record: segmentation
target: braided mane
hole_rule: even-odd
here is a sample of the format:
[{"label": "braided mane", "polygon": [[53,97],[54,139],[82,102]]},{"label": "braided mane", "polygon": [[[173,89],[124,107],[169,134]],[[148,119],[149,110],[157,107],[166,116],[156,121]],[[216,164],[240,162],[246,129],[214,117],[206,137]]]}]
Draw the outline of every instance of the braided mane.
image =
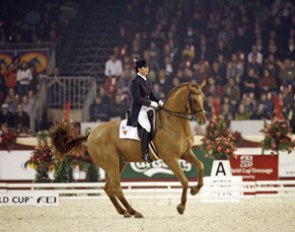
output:
[{"label": "braided mane", "polygon": [[195,87],[199,89],[199,85],[197,84],[190,83],[186,82],[187,83],[183,83],[178,86],[174,87],[167,95],[165,98],[165,101],[167,101],[171,95],[179,89],[185,86],[190,86]]}]

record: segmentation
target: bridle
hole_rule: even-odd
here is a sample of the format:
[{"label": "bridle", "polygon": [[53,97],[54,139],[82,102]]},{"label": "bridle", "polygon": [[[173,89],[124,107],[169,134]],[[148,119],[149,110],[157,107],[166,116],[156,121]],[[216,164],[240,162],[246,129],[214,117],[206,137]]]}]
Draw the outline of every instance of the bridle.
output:
[{"label": "bridle", "polygon": [[162,110],[167,113],[175,117],[181,118],[183,119],[193,121],[191,120],[196,120],[197,117],[195,116],[199,113],[204,112],[204,109],[202,108],[195,110],[193,106],[193,102],[192,97],[194,95],[199,95],[202,93],[200,92],[196,92],[198,93],[192,92],[191,89],[188,95],[187,100],[189,102],[189,106],[190,112],[183,112],[175,111],[167,109],[164,107],[158,108],[161,110]]}]

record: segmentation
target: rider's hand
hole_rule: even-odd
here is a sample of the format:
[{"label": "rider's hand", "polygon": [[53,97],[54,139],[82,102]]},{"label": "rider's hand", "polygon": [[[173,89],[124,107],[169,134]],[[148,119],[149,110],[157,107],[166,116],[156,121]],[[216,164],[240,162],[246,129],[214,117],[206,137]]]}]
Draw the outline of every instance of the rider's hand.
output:
[{"label": "rider's hand", "polygon": [[155,109],[157,109],[159,106],[157,102],[153,101],[151,101],[150,106],[151,107]]},{"label": "rider's hand", "polygon": [[158,103],[159,107],[163,107],[164,103],[162,100],[159,100]]}]

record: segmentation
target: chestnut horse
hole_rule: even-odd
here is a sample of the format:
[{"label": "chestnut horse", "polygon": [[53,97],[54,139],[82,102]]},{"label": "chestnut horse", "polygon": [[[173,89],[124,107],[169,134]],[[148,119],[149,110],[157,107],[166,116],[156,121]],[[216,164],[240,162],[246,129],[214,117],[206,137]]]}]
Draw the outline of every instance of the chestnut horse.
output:
[{"label": "chestnut horse", "polygon": [[[197,85],[190,83],[183,84],[175,88],[167,95],[165,103],[163,107],[156,111],[156,133],[153,142],[156,147],[160,157],[168,166],[173,172],[177,178],[181,181],[182,189],[181,202],[176,208],[181,215],[184,212],[187,199],[187,192],[189,184],[187,179],[179,164],[180,159],[184,160],[196,166],[198,170],[198,184],[190,189],[192,195],[197,194],[203,185],[203,179],[204,169],[203,164],[193,153],[192,148],[194,137],[190,125],[189,120],[194,119],[202,126],[205,122],[205,114],[203,107],[204,96],[201,90],[205,84],[204,81],[201,85]],[[105,191],[119,214],[121,214],[127,217],[133,216],[137,218],[143,217],[143,215],[132,207],[125,198],[121,187],[120,176],[125,167],[128,162],[143,162],[140,157],[141,148],[139,141],[126,139],[119,139],[119,129],[120,121],[114,121],[101,124],[91,131],[88,137],[80,139],[78,143],[73,142],[69,143],[72,147],[87,139],[87,148],[94,162],[106,172],[108,177],[105,186]]]}]

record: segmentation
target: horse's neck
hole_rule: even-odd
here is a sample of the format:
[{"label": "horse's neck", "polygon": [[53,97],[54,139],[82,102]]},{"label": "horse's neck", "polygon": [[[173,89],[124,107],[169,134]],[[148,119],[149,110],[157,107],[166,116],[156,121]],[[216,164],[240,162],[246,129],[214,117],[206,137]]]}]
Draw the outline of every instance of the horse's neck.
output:
[{"label": "horse's neck", "polygon": [[160,123],[162,123],[163,128],[167,127],[173,127],[176,132],[180,129],[185,130],[190,127],[189,120],[184,118],[188,118],[188,113],[186,105],[187,103],[187,98],[188,92],[183,89],[179,89],[168,98],[164,105],[165,109],[170,110],[168,111],[179,112],[176,114],[169,114],[171,113],[161,111],[158,115],[158,119],[160,119]]}]

